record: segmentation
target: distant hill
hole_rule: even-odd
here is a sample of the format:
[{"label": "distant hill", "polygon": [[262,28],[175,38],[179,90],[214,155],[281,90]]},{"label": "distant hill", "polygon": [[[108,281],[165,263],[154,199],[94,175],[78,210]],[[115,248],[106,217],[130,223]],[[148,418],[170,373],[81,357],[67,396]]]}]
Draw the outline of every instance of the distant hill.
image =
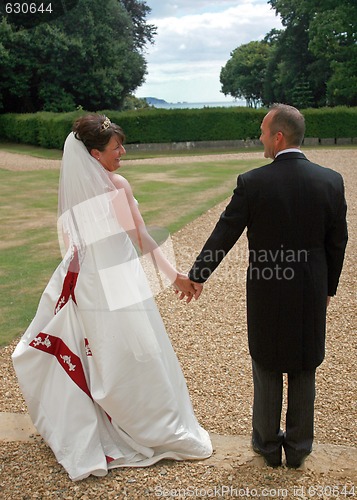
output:
[{"label": "distant hill", "polygon": [[168,105],[167,101],[153,97],[146,97],[144,98],[148,104],[153,106],[160,105]]}]

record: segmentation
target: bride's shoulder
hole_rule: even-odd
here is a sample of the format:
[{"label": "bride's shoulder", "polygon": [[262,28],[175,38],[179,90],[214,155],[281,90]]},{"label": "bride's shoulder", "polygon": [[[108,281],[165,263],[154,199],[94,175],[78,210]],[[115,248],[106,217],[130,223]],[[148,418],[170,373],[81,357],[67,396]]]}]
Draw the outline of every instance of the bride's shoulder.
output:
[{"label": "bride's shoulder", "polygon": [[130,185],[128,181],[122,176],[118,174],[113,174],[112,177],[112,181],[116,188],[119,189],[123,188],[126,189],[130,189]]},{"label": "bride's shoulder", "polygon": [[118,174],[113,174],[112,177],[112,181],[117,190],[118,189],[124,189],[125,192],[128,200],[129,200],[129,203],[134,202],[138,206],[138,202],[135,198],[133,194],[132,189],[129,182],[128,183],[127,179],[122,176]]},{"label": "bride's shoulder", "polygon": [[139,205],[138,204],[138,202],[135,198],[133,194],[132,189],[129,182],[128,183],[127,179],[122,176],[118,174],[113,174],[112,177],[112,181],[116,188],[119,189],[124,189],[126,194],[127,195],[129,200],[134,200],[135,204]]}]

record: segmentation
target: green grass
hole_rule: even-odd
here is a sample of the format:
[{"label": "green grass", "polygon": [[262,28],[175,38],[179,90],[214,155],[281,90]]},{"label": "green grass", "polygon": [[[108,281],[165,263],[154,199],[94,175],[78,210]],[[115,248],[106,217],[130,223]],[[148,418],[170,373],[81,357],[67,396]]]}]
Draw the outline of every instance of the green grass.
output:
[{"label": "green grass", "polygon": [[244,170],[258,166],[262,162],[256,160],[234,161],[203,162],[193,162],[179,164],[157,165],[128,166],[123,168],[122,174],[130,181],[147,225],[154,225],[159,223],[164,226],[172,233],[178,230],[213,206],[231,195],[236,183],[237,175]]},{"label": "green grass", "polygon": [[0,169],[0,215],[1,219],[0,236],[0,345],[6,344],[17,335],[22,332],[33,316],[38,301],[45,284],[59,260],[59,253],[56,243],[56,216],[58,171],[48,171],[14,172]]},{"label": "green grass", "polygon": [[[0,215],[1,219],[0,236],[0,345],[6,345],[26,329],[34,315],[42,292],[54,270],[60,261],[56,230],[57,196],[59,170],[11,171],[0,169]],[[214,162],[193,162],[158,165],[124,165],[121,172],[131,184],[147,226],[159,226],[173,233],[219,202],[230,196],[236,184],[237,175],[243,171],[262,164],[261,160],[219,161]]]}]

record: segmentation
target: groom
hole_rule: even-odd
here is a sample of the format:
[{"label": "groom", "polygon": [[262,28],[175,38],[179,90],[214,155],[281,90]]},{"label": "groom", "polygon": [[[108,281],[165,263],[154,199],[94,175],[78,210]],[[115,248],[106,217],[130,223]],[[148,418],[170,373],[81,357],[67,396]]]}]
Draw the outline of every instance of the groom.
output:
[{"label": "groom", "polygon": [[[304,118],[296,108],[278,103],[273,106],[262,121],[260,139],[264,146],[264,157],[273,159],[272,163],[240,175],[231,200],[195,261],[189,275],[196,290],[194,296],[198,298],[202,286],[236,242],[246,227],[249,246],[249,265],[247,271],[247,314],[249,347],[252,360],[254,395],[252,425],[252,448],[264,457],[267,464],[274,467],[282,464],[282,447],[285,452],[287,466],[298,468],[312,449],[314,417],[315,369],[324,360],[326,309],[331,296],[335,295],[343,263],[347,239],[346,206],[342,176],[336,172],[310,162],[300,150],[305,130]],[[285,433],[280,426],[283,386],[283,372],[288,374],[288,402]]]}]

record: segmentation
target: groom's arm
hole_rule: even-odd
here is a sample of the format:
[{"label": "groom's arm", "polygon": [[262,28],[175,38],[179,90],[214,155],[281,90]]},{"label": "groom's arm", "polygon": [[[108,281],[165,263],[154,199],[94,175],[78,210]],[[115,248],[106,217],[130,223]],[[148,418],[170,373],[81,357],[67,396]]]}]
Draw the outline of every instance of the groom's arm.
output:
[{"label": "groom's arm", "polygon": [[198,283],[203,283],[207,280],[236,242],[241,235],[247,225],[249,217],[249,210],[244,179],[242,176],[238,176],[237,187],[236,187],[230,202],[220,217],[213,231],[197,257],[189,273],[189,278]]},{"label": "groom's arm", "polygon": [[339,280],[343,265],[346,245],[348,240],[348,234],[346,218],[347,206],[344,194],[344,188],[342,176],[339,176],[339,180],[340,184],[339,189],[339,199],[335,199],[336,213],[333,222],[327,232],[325,239],[325,248],[327,261],[328,275],[328,295],[333,297],[336,293]]}]

